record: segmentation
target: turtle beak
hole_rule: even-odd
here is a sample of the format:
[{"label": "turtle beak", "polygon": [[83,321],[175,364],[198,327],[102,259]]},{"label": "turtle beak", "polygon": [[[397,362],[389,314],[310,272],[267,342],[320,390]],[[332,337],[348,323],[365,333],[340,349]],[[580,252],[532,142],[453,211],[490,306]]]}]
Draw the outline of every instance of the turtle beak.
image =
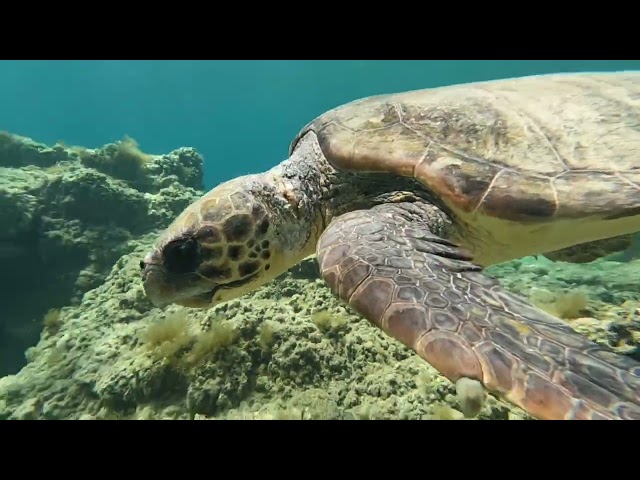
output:
[{"label": "turtle beak", "polygon": [[157,252],[150,252],[139,262],[141,279],[146,297],[156,308],[163,308],[172,304],[196,308],[204,308],[209,306],[215,289],[208,285],[209,290],[205,292],[193,285],[193,280],[197,279],[194,273],[186,276],[174,277],[168,276]]},{"label": "turtle beak", "polygon": [[154,267],[155,263],[154,262],[154,255],[151,251],[145,255],[145,256],[140,262],[139,264],[143,281],[146,280],[149,273]]},{"label": "turtle beak", "polygon": [[145,293],[150,302],[157,308],[161,308],[169,304],[167,292],[163,280],[165,276],[161,264],[158,263],[153,252],[149,252],[139,263],[141,272],[141,276]]}]

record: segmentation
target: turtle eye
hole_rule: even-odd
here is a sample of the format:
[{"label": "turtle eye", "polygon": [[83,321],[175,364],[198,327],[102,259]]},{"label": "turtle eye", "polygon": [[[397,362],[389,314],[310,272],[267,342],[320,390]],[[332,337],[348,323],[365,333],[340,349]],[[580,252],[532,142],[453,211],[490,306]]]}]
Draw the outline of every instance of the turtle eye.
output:
[{"label": "turtle eye", "polygon": [[167,245],[164,252],[164,260],[165,266],[170,273],[182,274],[195,271],[201,263],[201,255],[199,243],[194,238],[187,238],[175,241]]}]

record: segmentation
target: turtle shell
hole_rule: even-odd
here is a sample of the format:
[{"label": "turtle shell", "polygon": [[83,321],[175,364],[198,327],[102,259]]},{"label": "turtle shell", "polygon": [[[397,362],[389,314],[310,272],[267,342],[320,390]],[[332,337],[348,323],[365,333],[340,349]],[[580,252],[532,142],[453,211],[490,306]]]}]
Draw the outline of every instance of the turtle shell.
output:
[{"label": "turtle shell", "polygon": [[594,216],[600,219],[617,219],[640,215],[640,72],[617,72],[546,75],[482,82],[370,97],[349,103],[327,112],[310,123],[299,133],[290,148],[308,131],[314,131],[327,160],[337,169],[361,172],[387,172],[415,178],[441,199],[453,211],[463,215],[491,217],[523,223],[537,223],[560,219],[581,219]]}]

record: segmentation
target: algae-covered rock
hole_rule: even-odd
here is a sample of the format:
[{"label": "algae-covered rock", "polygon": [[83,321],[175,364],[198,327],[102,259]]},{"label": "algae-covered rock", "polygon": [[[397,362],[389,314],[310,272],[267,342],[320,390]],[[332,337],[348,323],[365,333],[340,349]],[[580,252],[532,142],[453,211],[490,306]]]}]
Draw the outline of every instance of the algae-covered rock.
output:
[{"label": "algae-covered rock", "polygon": [[36,342],[42,328],[43,315],[52,308],[78,304],[83,294],[103,283],[115,261],[134,248],[136,239],[142,235],[165,227],[185,206],[203,192],[203,159],[191,148],[179,149],[166,155],[151,155],[142,153],[130,138],[95,150],[57,145],[51,148],[30,139],[0,132],[0,266],[3,272],[0,288],[3,310],[0,320],[0,375],[15,372],[24,364],[24,350]]},{"label": "algae-covered rock", "polygon": [[[61,309],[55,330],[44,330],[40,343],[28,351],[29,363],[17,374],[0,381],[0,418],[201,418],[416,419],[442,415],[443,405],[456,410],[455,388],[409,349],[390,338],[338,302],[319,279],[300,279],[289,273],[253,294],[204,312],[175,306],[160,310],[152,307],[144,297],[137,264],[154,237],[145,237],[136,250],[117,261],[105,283],[85,295],[81,304]],[[504,418],[511,409],[499,402],[488,402],[479,418]],[[298,292],[274,301],[273,289]]]},{"label": "algae-covered rock", "polygon": [[[138,262],[155,237],[143,237],[134,251],[117,261],[104,284],[86,294],[81,304],[61,309],[55,330],[44,330],[40,343],[28,352],[29,363],[18,374],[0,380],[0,418],[48,418],[95,419],[118,418],[157,419],[464,419],[454,386],[409,349],[390,338],[335,299],[320,278],[300,278],[300,268],[286,274],[252,294],[205,311],[172,306],[163,310],[153,308],[145,298],[139,278]],[[616,264],[618,275],[610,276],[607,272],[614,266],[564,265],[528,260],[494,267],[492,272],[517,291],[545,290],[552,296],[576,286],[580,277],[592,279],[581,287],[588,297],[587,308],[596,318],[571,320],[576,330],[623,353],[640,339],[637,321],[624,319],[637,313],[628,302],[616,306],[596,296],[613,281],[617,289],[639,300],[634,274],[640,263]],[[489,395],[478,419],[530,419],[526,413]],[[626,347],[616,343],[616,335],[604,334],[613,323],[627,325]],[[302,271],[313,272],[313,266],[303,266]]]}]

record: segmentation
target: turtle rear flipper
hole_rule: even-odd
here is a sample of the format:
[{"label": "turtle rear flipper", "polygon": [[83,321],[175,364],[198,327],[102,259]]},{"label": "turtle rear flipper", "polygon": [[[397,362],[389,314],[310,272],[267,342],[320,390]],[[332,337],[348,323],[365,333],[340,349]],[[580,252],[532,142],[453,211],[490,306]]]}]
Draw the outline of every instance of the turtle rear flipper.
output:
[{"label": "turtle rear flipper", "polygon": [[532,306],[519,297],[502,289],[498,281],[483,273],[465,252],[441,236],[445,216],[433,206],[403,203],[379,205],[371,209],[346,213],[332,222],[319,240],[317,254],[322,274],[334,293],[374,324],[415,351],[450,380],[463,387],[479,382],[489,391],[521,407],[535,417],[542,419],[640,419],[640,364],[592,342],[576,332],[566,323]]}]

